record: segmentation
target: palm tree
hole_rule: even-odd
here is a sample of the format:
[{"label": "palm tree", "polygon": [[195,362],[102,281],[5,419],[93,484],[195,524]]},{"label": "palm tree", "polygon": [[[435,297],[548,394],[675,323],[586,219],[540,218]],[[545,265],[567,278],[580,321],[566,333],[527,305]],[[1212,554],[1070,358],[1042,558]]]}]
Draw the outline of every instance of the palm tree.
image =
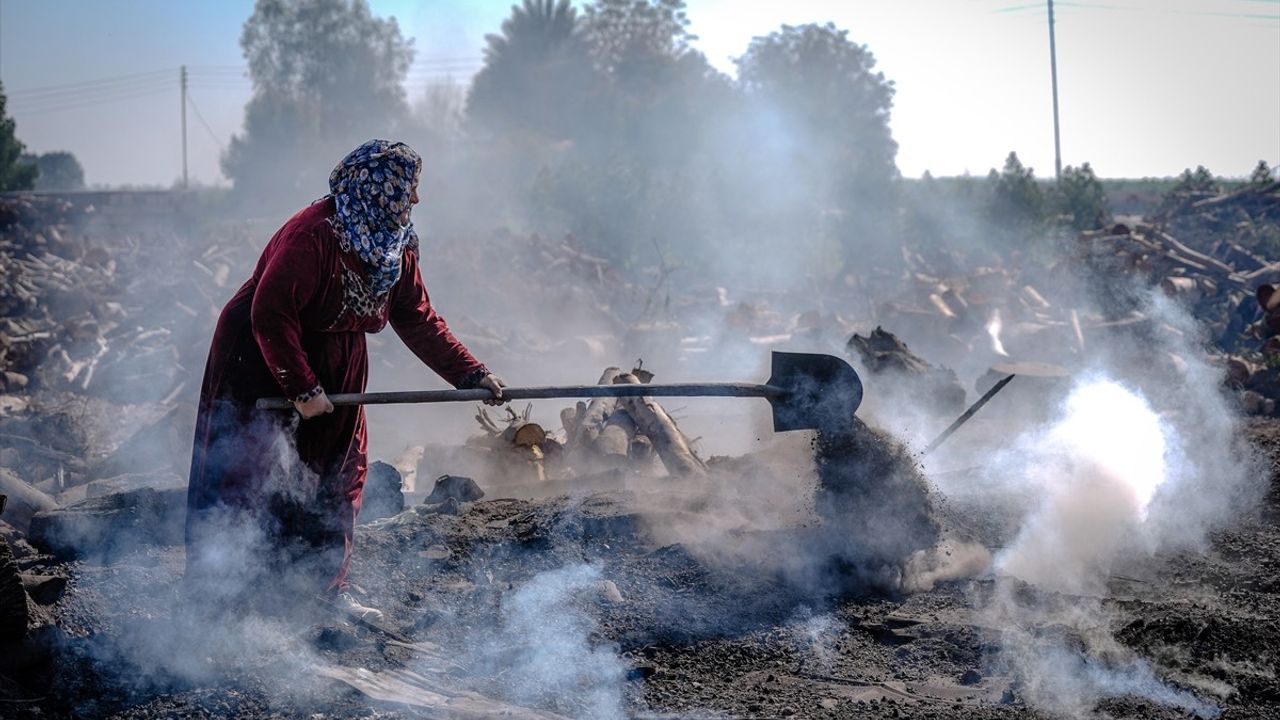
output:
[{"label": "palm tree", "polygon": [[554,137],[564,134],[577,104],[574,99],[583,96],[583,84],[589,82],[589,67],[585,46],[578,33],[578,14],[568,0],[523,0],[522,5],[512,6],[511,15],[502,24],[500,34],[486,35],[485,64],[473,81],[467,102],[467,118],[483,126],[517,126]]}]

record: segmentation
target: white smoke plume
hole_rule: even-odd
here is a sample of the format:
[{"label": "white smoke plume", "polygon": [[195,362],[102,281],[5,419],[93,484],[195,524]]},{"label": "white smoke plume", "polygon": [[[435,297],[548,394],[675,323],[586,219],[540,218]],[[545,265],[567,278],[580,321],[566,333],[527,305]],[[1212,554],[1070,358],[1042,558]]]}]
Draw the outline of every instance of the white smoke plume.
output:
[{"label": "white smoke plume", "polygon": [[473,641],[481,650],[472,668],[484,670],[485,675],[504,678],[504,692],[511,700],[539,707],[550,701],[571,699],[579,718],[597,720],[616,720],[626,717],[623,707],[623,688],[628,667],[611,645],[592,642],[597,623],[591,609],[599,596],[602,577],[599,567],[587,564],[573,564],[538,574],[502,599],[499,622],[496,627],[484,629]]},{"label": "white smoke plume", "polygon": [[[999,629],[999,663],[1015,673],[1022,696],[1034,706],[1067,717],[1088,716],[1102,699],[1128,695],[1175,707],[1202,717],[1215,717],[1215,705],[1160,679],[1159,670],[1120,644],[1111,634],[1106,603],[1108,578],[1117,566],[1141,567],[1163,552],[1203,548],[1208,532],[1248,504],[1258,491],[1250,453],[1237,441],[1237,420],[1221,391],[1217,373],[1196,346],[1194,322],[1176,307],[1154,297],[1147,308],[1160,329],[1144,342],[1116,341],[1093,370],[1078,375],[1057,416],[1050,424],[1027,430],[994,457],[984,473],[987,486],[1020,499],[1025,512],[1010,542],[993,557],[994,591],[980,602],[984,622]],[[1171,352],[1184,361],[1163,367],[1150,360]]]}]

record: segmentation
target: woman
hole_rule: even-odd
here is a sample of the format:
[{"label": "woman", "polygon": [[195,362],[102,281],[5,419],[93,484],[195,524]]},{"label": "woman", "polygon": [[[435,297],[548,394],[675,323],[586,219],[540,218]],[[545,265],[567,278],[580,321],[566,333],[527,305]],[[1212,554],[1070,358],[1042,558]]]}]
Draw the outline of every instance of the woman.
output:
[{"label": "woman", "polygon": [[[368,366],[365,333],[381,331],[388,322],[419,359],[457,388],[488,388],[500,403],[503,383],[470,354],[433,309],[419,273],[418,243],[409,214],[417,199],[420,157],[405,144],[373,139],[350,152],[329,177],[330,194],[294,215],[268,242],[252,276],[224,307],[216,328],[202,385],[189,483],[186,541],[189,585],[204,599],[232,599],[267,587],[287,593],[327,591],[353,613],[380,615],[358,604],[346,591],[354,528],[367,468],[365,415],[362,406],[333,407],[326,394],[365,391]],[[255,410],[257,398],[282,395],[292,400],[298,414]]]}]

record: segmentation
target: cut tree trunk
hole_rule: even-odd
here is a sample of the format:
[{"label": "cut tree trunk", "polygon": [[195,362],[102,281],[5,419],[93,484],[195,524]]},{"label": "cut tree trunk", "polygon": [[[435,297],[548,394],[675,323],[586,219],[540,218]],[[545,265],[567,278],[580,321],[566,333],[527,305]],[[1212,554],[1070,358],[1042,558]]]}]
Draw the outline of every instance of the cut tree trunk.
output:
[{"label": "cut tree trunk", "polygon": [[[606,421],[617,405],[617,399],[601,397],[592,399],[584,412],[579,415],[577,428],[573,434],[575,444],[581,448],[591,447],[604,428]],[[613,383],[622,372],[619,367],[610,367],[605,369],[597,384],[604,385]]]},{"label": "cut tree trunk", "polygon": [[28,531],[31,519],[35,513],[58,508],[58,503],[52,496],[28,484],[7,468],[0,468],[0,493],[8,497],[1,518],[24,533]]},{"label": "cut tree trunk", "polygon": [[[619,406],[625,408],[635,424],[638,433],[648,437],[670,475],[684,477],[697,477],[706,475],[707,468],[704,462],[694,454],[687,439],[661,405],[651,397],[619,398]],[[639,384],[640,380],[630,373],[623,373],[613,382]]]},{"label": "cut tree trunk", "polygon": [[594,441],[592,447],[594,453],[603,464],[610,467],[620,467],[626,465],[630,458],[630,445],[636,434],[636,423],[625,409],[617,408],[609,416],[604,427]]}]

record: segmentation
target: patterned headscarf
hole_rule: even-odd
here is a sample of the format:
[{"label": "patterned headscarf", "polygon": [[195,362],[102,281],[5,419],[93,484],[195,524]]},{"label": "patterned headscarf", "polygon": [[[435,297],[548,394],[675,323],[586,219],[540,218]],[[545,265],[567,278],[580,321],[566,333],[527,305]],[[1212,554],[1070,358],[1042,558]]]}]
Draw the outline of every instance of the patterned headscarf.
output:
[{"label": "patterned headscarf", "polygon": [[404,248],[417,239],[409,216],[412,206],[410,198],[421,168],[421,157],[404,143],[375,139],[364,143],[347,155],[333,170],[329,179],[330,191],[335,200],[338,224],[355,253],[363,262],[370,277],[373,296],[378,297],[388,292],[399,279]]}]

